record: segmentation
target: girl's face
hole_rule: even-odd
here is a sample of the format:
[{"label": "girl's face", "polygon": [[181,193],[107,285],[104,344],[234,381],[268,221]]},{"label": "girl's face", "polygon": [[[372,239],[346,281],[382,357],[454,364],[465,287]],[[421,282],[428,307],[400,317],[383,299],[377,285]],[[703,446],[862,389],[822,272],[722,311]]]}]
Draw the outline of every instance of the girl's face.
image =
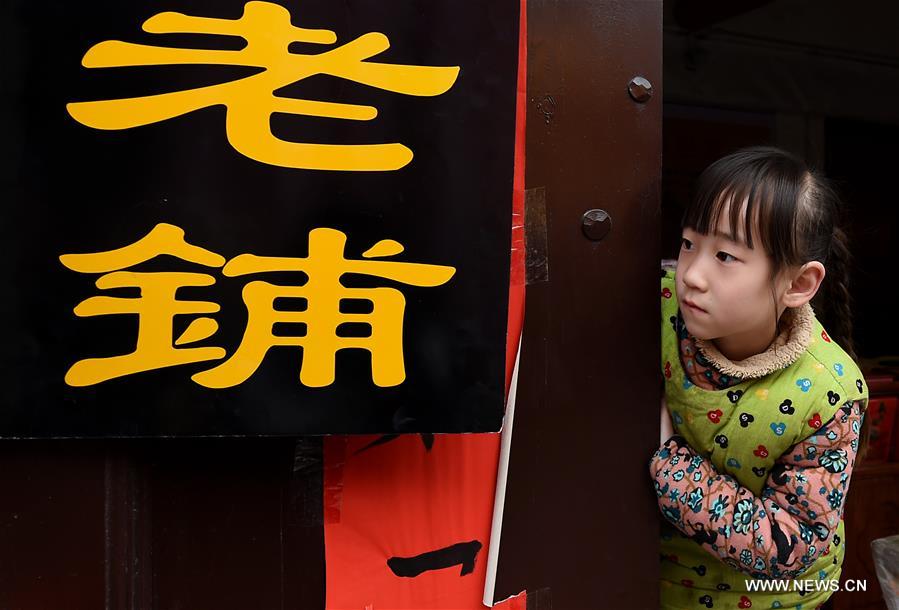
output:
[{"label": "girl's face", "polygon": [[684,228],[676,275],[676,289],[679,305],[688,330],[696,338],[713,341],[720,351],[731,360],[739,360],[764,351],[776,337],[776,323],[784,308],[780,303],[780,297],[787,286],[776,282],[772,295],[771,275],[772,263],[758,240],[754,238],[755,248],[746,246],[742,219],[738,225],[736,235],[728,235],[729,225],[727,210],[720,214],[717,228],[706,236],[688,228]]}]

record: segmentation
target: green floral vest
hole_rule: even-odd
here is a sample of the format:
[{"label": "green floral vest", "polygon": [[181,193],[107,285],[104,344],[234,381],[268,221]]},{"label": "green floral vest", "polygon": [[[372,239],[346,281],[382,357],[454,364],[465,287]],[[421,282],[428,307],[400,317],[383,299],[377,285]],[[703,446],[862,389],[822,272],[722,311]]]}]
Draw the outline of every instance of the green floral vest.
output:
[{"label": "green floral vest", "polygon": [[[693,385],[682,367],[676,325],[678,310],[673,270],[665,270],[662,280],[661,366],[665,379],[665,394],[675,431],[683,436],[694,450],[711,461],[719,472],[730,475],[760,498],[771,466],[793,445],[811,435],[849,400],[860,400],[867,404],[868,392],[857,364],[829,337],[817,319],[813,320],[812,337],[806,351],[791,365],[760,378],[749,379],[722,390],[712,391]],[[695,596],[703,590],[714,591],[715,607],[736,608],[746,595],[751,596],[754,607],[811,608],[827,599],[832,592],[808,593],[801,598],[797,592],[746,592],[744,580],[751,577],[727,565],[701,547],[698,543],[665,525],[660,548],[663,556],[677,556],[678,562],[663,561],[661,596],[664,608],[697,608]],[[831,553],[817,558],[800,578],[835,579],[839,576],[845,544],[835,548],[831,543]],[[845,541],[842,519],[835,532]],[[677,585],[685,579],[694,583],[692,588]],[[728,585],[727,590],[721,591],[721,582]],[[758,451],[761,444],[767,451]]]}]

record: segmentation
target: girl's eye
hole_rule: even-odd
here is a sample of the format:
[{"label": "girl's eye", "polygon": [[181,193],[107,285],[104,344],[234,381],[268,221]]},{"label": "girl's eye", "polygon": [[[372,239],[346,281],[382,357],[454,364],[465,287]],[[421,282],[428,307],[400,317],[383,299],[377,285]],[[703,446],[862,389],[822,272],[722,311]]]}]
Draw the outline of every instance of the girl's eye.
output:
[{"label": "girl's eye", "polygon": [[732,260],[736,260],[737,259],[733,256],[725,252],[721,251],[719,251],[716,256],[723,262],[729,262],[728,257]]},{"label": "girl's eye", "polygon": [[682,238],[682,247],[687,250],[691,249],[693,245],[691,241],[685,238]]}]

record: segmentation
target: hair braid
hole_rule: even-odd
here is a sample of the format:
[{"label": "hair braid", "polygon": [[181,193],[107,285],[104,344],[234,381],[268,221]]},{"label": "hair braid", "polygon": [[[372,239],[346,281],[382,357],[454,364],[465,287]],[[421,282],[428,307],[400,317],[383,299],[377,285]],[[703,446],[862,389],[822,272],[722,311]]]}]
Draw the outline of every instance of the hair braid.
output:
[{"label": "hair braid", "polygon": [[[826,327],[830,335],[854,361],[858,361],[853,339],[852,306],[852,295],[849,289],[850,273],[852,258],[848,245],[848,237],[840,227],[834,227],[831,244],[826,263],[827,272],[823,288],[816,297],[816,315],[820,309]],[[856,459],[859,463],[866,455],[870,438],[870,418],[865,417],[860,432],[859,443]]]},{"label": "hair braid", "polygon": [[848,240],[844,231],[840,228],[834,228],[831,246],[826,262],[827,272],[824,283],[824,297],[827,301],[824,305],[824,317],[829,334],[854,360],[858,359],[854,348],[852,314],[852,297],[848,286],[850,278],[851,254],[848,247]]}]

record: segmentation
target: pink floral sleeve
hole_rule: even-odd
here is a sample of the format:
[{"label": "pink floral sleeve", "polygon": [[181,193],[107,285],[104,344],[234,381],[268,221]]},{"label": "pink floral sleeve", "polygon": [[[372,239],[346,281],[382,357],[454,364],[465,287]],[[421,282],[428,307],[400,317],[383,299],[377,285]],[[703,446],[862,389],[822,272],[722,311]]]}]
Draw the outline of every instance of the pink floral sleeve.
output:
[{"label": "pink floral sleeve", "polygon": [[678,434],[672,437],[651,457],[650,470],[662,515],[680,530],[729,565],[756,578],[787,578],[799,575],[821,554],[827,554],[830,542],[841,543],[833,536],[841,517],[857,450],[862,417],[862,405],[858,402],[846,402],[833,417],[810,436],[793,446],[777,460],[770,472],[760,498],[731,476],[719,473],[711,462],[699,455]]}]

